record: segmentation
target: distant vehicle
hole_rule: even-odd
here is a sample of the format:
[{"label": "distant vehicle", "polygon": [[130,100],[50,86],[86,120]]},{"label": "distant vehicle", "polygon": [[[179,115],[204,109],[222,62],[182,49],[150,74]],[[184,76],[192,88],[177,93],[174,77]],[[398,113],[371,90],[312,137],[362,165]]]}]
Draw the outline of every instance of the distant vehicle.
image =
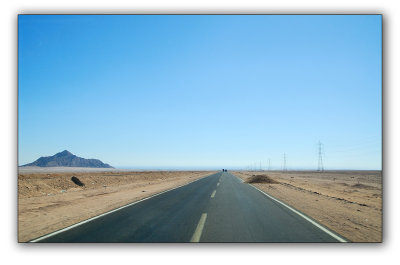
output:
[{"label": "distant vehicle", "polygon": [[227,169],[222,169],[222,172],[227,172]]},{"label": "distant vehicle", "polygon": [[225,169],[222,169],[222,172],[225,172]]}]

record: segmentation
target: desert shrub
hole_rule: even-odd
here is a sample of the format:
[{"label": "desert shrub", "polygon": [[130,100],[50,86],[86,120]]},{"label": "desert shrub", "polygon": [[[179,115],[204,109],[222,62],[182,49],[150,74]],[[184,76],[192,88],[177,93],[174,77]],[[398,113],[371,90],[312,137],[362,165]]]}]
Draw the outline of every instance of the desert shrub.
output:
[{"label": "desert shrub", "polygon": [[253,176],[247,179],[246,182],[247,183],[264,183],[275,184],[279,183],[268,176],[266,175],[253,175]]},{"label": "desert shrub", "polygon": [[76,185],[80,186],[84,186],[84,182],[83,184],[77,177],[73,176],[71,179]]},{"label": "desert shrub", "polygon": [[356,184],[352,185],[352,187],[356,188],[365,189],[369,189],[367,190],[374,189],[378,189],[372,186],[359,183]]}]

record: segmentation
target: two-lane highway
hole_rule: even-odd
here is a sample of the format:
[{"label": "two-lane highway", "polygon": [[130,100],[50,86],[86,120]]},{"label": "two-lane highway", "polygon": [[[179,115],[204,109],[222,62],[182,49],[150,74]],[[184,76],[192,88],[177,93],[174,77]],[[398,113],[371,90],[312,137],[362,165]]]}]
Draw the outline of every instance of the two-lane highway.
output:
[{"label": "two-lane highway", "polygon": [[141,201],[91,220],[37,239],[31,242],[345,242],[345,240],[297,211],[270,197],[248,184],[244,183],[237,177],[227,172],[220,172],[201,179],[181,187]]}]

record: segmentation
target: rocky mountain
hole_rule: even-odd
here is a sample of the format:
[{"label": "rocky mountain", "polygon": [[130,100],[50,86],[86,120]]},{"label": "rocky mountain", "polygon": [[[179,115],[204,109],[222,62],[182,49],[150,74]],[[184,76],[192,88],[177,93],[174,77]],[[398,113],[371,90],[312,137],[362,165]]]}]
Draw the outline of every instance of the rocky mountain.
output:
[{"label": "rocky mountain", "polygon": [[112,166],[108,165],[97,159],[85,159],[72,154],[69,151],[65,150],[52,156],[45,157],[41,157],[35,161],[31,163],[22,166],[28,166],[49,167],[79,167],[102,168],[113,168]]}]

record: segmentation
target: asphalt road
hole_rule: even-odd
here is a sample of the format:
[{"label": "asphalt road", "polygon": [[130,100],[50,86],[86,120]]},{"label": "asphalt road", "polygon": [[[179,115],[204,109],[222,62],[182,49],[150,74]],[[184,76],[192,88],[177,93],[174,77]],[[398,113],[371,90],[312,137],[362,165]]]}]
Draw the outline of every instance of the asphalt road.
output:
[{"label": "asphalt road", "polygon": [[37,242],[339,242],[341,237],[324,228],[282,204],[269,197],[253,187],[228,172],[220,172],[201,179],[179,188],[161,194],[90,221],[34,241]]}]

